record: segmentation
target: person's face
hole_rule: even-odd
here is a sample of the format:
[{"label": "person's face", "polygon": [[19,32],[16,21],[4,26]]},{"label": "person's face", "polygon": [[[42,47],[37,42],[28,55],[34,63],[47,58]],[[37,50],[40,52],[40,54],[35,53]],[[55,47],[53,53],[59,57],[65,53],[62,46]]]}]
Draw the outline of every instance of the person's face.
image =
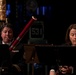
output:
[{"label": "person's face", "polygon": [[71,29],[69,35],[70,40],[73,46],[76,46],[76,29]]},{"label": "person's face", "polygon": [[69,67],[65,65],[63,66],[59,66],[59,71],[63,74],[68,74],[70,69],[69,68]]},{"label": "person's face", "polygon": [[8,43],[12,40],[13,36],[13,30],[12,29],[8,27],[4,27],[1,32],[1,36],[3,41],[6,43]]}]

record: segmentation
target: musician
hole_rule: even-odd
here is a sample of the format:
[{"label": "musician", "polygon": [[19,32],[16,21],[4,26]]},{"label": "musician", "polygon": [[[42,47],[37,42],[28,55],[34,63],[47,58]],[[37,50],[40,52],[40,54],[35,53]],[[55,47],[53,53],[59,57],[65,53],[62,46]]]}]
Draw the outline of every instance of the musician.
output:
[{"label": "musician", "polygon": [[[76,66],[76,63],[74,58],[72,58],[73,55],[70,55],[71,56],[71,58],[69,57],[70,58],[70,61],[66,61],[66,60],[62,61],[62,63],[58,66],[58,70],[56,71],[56,75],[72,75],[72,74],[76,74],[76,69],[75,66]],[[67,31],[66,30],[65,43],[64,46],[76,46],[76,24],[74,23],[74,24],[72,24],[67,28]],[[64,62],[68,62],[67,64],[65,63],[65,64],[63,64]],[[50,71],[50,75],[54,73],[51,73],[51,71]],[[67,57],[69,53],[67,54]],[[70,65],[69,63],[71,63]],[[72,60],[71,59],[72,58]],[[65,55],[64,55],[65,56]],[[64,58],[65,59],[65,58]],[[74,59],[74,60],[73,59]]]},{"label": "musician", "polygon": [[[76,46],[76,23],[72,24],[67,28],[65,39],[66,44],[64,45],[75,46]],[[74,58],[71,59],[73,59],[72,63],[73,61],[74,70],[74,74],[76,74],[76,70],[75,65],[76,67],[76,62]]]},{"label": "musician", "polygon": [[[20,43],[16,46],[15,50],[11,51],[10,51],[12,63],[12,66],[16,68],[18,72],[19,71],[21,72],[24,71],[25,65],[25,59],[23,57],[24,52],[24,48],[22,43]],[[11,23],[2,23],[4,24],[0,25],[0,36],[1,34],[0,44],[6,44],[10,47],[15,38],[14,35],[14,29]],[[23,69],[22,70],[22,68],[23,68]]]}]

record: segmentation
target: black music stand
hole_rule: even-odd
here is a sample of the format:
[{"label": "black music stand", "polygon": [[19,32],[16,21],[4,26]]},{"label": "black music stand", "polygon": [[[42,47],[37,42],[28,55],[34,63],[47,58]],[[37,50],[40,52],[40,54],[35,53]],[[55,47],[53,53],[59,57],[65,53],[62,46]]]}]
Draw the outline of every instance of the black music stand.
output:
[{"label": "black music stand", "polygon": [[9,46],[8,45],[0,44],[0,75],[2,75],[6,74],[9,75],[7,74],[8,72],[8,70],[11,64],[10,55]]},{"label": "black music stand", "polygon": [[74,58],[76,57],[75,51],[76,49],[76,47],[70,46],[35,46],[36,50],[40,63],[47,64],[51,64],[51,65],[55,63],[60,64],[59,60],[60,61],[61,61],[65,64],[73,65],[76,64],[76,62]]},{"label": "black music stand", "polygon": [[[10,60],[10,55],[9,46],[8,45],[0,44],[0,66],[4,66],[6,64],[9,64]],[[6,66],[7,66],[8,65],[6,65]]]}]

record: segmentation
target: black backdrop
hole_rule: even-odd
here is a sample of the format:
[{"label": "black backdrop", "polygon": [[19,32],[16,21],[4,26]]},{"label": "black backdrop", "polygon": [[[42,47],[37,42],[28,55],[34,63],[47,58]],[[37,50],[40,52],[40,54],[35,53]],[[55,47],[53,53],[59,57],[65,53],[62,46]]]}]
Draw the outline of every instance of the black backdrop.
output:
[{"label": "black backdrop", "polygon": [[[76,13],[75,9],[76,7],[75,2],[71,1],[65,2],[67,1],[62,1],[46,0],[36,0],[38,5],[38,7],[43,6],[51,6],[51,12],[47,11],[49,13],[45,13],[47,14],[43,16],[44,15],[38,15],[34,14],[36,17],[37,15],[38,20],[40,20],[44,21],[44,31],[45,29],[44,34],[44,38],[49,41],[48,42],[48,43],[53,44],[61,44],[65,42],[64,39],[65,41],[65,35],[67,27],[72,23],[75,23],[76,21]],[[22,31],[23,27],[27,24],[31,17],[25,13],[27,12],[26,8],[26,2],[29,0],[24,1],[26,0],[20,1],[22,0],[7,0],[7,4],[10,4],[11,8],[11,10],[10,8],[11,12],[8,17],[13,24],[14,24],[16,32],[16,36]],[[28,31],[27,33],[22,40],[23,40],[23,42],[27,43],[28,37]],[[19,11],[23,10],[22,11],[22,12]],[[29,13],[30,15],[32,14],[30,13]],[[18,4],[18,8],[17,6]]]}]

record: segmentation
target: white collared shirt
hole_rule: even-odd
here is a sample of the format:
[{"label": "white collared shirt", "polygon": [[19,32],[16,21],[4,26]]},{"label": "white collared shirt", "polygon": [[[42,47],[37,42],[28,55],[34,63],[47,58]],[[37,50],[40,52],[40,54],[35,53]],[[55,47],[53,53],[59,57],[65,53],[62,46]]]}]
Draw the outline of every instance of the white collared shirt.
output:
[{"label": "white collared shirt", "polygon": [[6,43],[2,41],[2,44],[6,44],[10,46],[12,42]]}]

